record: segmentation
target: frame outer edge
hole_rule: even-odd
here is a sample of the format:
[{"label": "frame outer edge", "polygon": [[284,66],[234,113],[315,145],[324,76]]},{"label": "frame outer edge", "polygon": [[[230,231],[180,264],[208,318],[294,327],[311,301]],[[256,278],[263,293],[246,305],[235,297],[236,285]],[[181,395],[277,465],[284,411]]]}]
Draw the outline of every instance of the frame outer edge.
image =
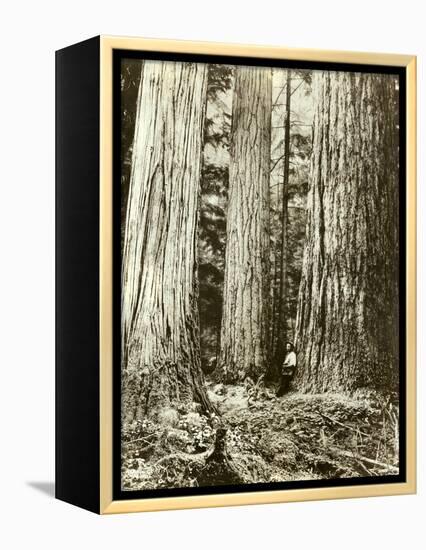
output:
[{"label": "frame outer edge", "polygon": [[415,56],[404,54],[380,53],[376,52],[372,53],[347,51],[294,48],[279,46],[271,46],[247,44],[196,41],[174,40],[103,35],[100,40],[109,45],[113,49],[120,49],[139,50],[180,53],[203,54],[242,57],[265,57],[279,59],[344,63],[385,65],[407,67]]}]

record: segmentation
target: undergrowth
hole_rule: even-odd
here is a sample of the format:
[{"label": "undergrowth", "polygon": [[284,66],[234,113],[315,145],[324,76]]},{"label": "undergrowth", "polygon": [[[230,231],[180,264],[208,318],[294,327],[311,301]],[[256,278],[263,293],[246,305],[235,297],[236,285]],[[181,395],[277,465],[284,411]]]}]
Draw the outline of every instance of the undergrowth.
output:
[{"label": "undergrowth", "polygon": [[123,433],[122,454],[122,485],[124,490],[139,490],[197,486],[211,483],[211,472],[207,482],[202,476],[213,450],[218,427],[226,428],[226,453],[230,460],[229,465],[243,483],[345,478],[398,474],[399,436],[398,406],[393,396],[379,396],[373,393],[351,397],[339,395],[311,395],[291,393],[277,400],[272,389],[216,384],[210,384],[209,395],[221,415],[200,415],[196,406],[191,404],[162,410],[155,422],[148,419],[133,424]]}]

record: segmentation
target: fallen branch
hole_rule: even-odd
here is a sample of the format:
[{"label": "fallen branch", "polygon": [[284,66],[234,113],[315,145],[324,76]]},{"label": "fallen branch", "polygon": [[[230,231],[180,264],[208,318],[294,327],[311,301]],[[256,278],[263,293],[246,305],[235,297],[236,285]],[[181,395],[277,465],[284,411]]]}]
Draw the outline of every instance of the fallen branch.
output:
[{"label": "fallen branch", "polygon": [[393,470],[399,471],[398,467],[365,457],[350,452],[336,449],[336,450],[339,454],[348,458],[352,458],[355,459],[371,464]]},{"label": "fallen branch", "polygon": [[342,427],[353,431],[362,435],[366,437],[371,438],[371,434],[366,434],[368,433],[363,432],[357,428],[353,428],[352,426],[346,425],[339,421],[323,413],[318,411],[318,414],[323,417],[332,422]]},{"label": "fallen branch", "polygon": [[158,432],[150,434],[148,436],[125,442],[124,443],[123,441],[124,445],[128,445],[142,441],[146,442],[147,443],[152,444],[149,440],[148,442],[148,438],[158,435]]},{"label": "fallen branch", "polygon": [[374,476],[375,474],[365,466],[361,460],[358,460],[358,465],[361,470],[365,473],[370,476]]}]

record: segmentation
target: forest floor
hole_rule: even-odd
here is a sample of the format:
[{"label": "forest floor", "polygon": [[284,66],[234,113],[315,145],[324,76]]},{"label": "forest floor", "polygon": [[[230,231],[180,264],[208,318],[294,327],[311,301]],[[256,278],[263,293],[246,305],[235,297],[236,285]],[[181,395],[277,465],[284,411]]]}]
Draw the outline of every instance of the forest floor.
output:
[{"label": "forest floor", "polygon": [[124,435],[122,460],[123,490],[136,490],[230,484],[361,477],[398,474],[398,405],[390,397],[379,396],[373,393],[350,397],[332,394],[316,395],[291,392],[277,399],[273,388],[208,383],[209,398],[218,410],[218,414],[200,415],[196,405],[164,409],[156,422],[146,420],[134,424]]}]

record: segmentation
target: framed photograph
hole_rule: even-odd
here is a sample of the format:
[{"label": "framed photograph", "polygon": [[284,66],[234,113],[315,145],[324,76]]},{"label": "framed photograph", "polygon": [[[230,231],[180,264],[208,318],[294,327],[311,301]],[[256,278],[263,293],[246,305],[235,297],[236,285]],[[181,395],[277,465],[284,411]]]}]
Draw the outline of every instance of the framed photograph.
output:
[{"label": "framed photograph", "polygon": [[415,493],[415,56],[357,53],[107,37],[97,37],[57,52],[57,246],[56,497],[99,513],[107,513]]}]

